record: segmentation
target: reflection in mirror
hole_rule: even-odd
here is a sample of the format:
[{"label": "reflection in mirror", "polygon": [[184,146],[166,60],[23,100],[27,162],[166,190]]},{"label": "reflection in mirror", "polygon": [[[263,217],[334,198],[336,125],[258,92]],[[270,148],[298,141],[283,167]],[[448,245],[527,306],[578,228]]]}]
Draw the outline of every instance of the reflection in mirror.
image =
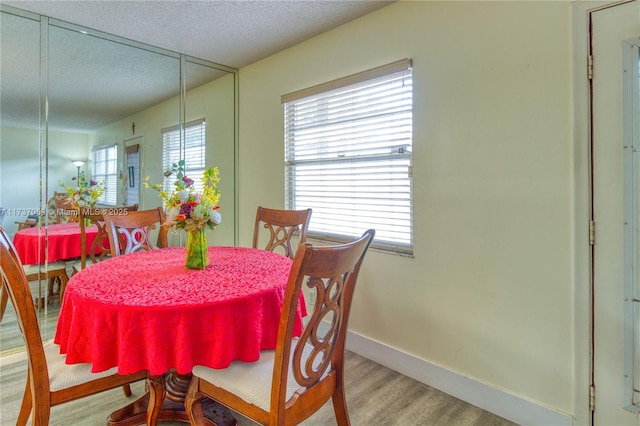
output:
[{"label": "reflection in mirror", "polygon": [[141,168],[141,147],[144,143],[143,136],[133,136],[130,138],[125,138],[124,149],[124,170],[118,175],[122,181],[122,190],[124,198],[124,205],[128,206],[140,204],[140,189],[142,185],[140,174]]},{"label": "reflection in mirror", "polygon": [[[0,207],[6,210],[1,225],[11,238],[19,227],[36,226],[41,219],[40,213],[41,151],[39,128],[40,111],[40,24],[39,20],[2,12],[0,18],[0,102]],[[13,308],[9,302],[0,323],[0,355],[14,350],[24,345],[17,323]],[[31,287],[34,298],[41,301],[44,297],[44,289],[36,277]],[[10,77],[14,75],[19,75],[18,80]],[[27,218],[35,215],[36,220]]]},{"label": "reflection in mirror", "polygon": [[[139,136],[145,127],[145,123],[126,120],[131,116],[154,105],[179,96],[180,62],[178,58],[107,39],[102,34],[51,25],[49,35],[49,129],[55,129],[81,136],[73,141],[49,140],[49,193],[59,189],[58,181],[73,186],[73,176],[68,167],[71,158],[84,158],[88,160],[86,171],[88,177],[94,178],[92,171],[97,171],[98,165],[92,161],[94,151],[101,147],[116,146],[116,161],[105,163],[108,169],[100,170],[108,197],[99,203],[104,206],[124,205],[129,180],[125,181],[125,150],[124,141],[132,136]],[[115,133],[102,130],[122,121],[127,123]],[[53,176],[53,171],[67,171],[65,176]],[[179,117],[179,110],[176,105],[173,116]]]},{"label": "reflection in mirror", "polygon": [[[236,81],[235,69],[182,56],[178,54],[0,5],[1,14],[0,159],[0,206],[8,209],[3,224],[16,243],[17,221],[27,217],[16,209],[33,209],[42,214],[35,229],[37,250],[49,252],[57,221],[54,197],[64,188],[59,185],[77,186],[79,172],[90,178],[96,171],[95,152],[104,147],[116,147],[117,157],[113,167],[103,173],[114,173],[116,183],[109,188],[115,195],[114,205],[129,204],[137,196],[141,210],[162,205],[157,193],[140,188],[140,180],[148,176],[158,182],[162,180],[162,129],[180,124],[191,116],[205,117],[207,121],[207,162],[221,168],[225,226],[217,228],[210,244],[234,245],[235,241],[235,139],[237,122],[235,101]],[[32,291],[38,302],[43,340],[53,338],[60,301],[50,295],[50,281],[46,275],[31,282]],[[23,343],[9,309],[0,323],[0,356]],[[181,98],[181,66],[185,66],[185,97]],[[48,117],[40,117],[40,106],[48,98]],[[43,92],[49,97],[40,99],[40,71],[45,75]],[[74,159],[86,161],[79,169],[73,163]],[[53,283],[52,296],[58,291],[59,283]],[[74,259],[59,259],[71,266]],[[48,199],[52,201],[52,211],[46,209]],[[138,169],[128,173],[137,161]],[[48,30],[41,33],[40,26]]]},{"label": "reflection in mirror", "polygon": [[623,61],[624,65],[623,84],[623,157],[624,197],[623,258],[624,318],[624,334],[625,362],[624,367],[625,387],[625,401],[633,401],[634,409],[640,408],[640,257],[638,248],[640,247],[640,181],[640,38],[623,41]]},{"label": "reflection in mirror", "polygon": [[218,70],[205,63],[195,60],[187,60],[185,67],[185,78],[188,87],[195,87],[185,93],[185,122],[201,119],[206,121],[206,134],[205,167],[219,167],[221,178],[219,186],[222,196],[220,200],[221,213],[224,226],[219,226],[214,230],[207,230],[207,240],[209,245],[235,245],[235,206],[236,202],[234,186],[235,162],[235,122],[234,117],[235,111],[229,106],[234,104],[233,100],[235,95],[235,75],[227,73],[223,74]]},{"label": "reflection in mirror", "polygon": [[[3,12],[0,16],[1,36],[0,41],[0,125],[0,207],[7,209],[2,225],[11,236],[19,226],[15,222],[24,222],[30,214],[38,214],[40,177],[39,172],[40,165],[39,126],[40,91],[39,67],[40,61],[39,47],[40,43],[40,22],[35,20]],[[13,75],[20,75],[19,79],[10,78]]]}]

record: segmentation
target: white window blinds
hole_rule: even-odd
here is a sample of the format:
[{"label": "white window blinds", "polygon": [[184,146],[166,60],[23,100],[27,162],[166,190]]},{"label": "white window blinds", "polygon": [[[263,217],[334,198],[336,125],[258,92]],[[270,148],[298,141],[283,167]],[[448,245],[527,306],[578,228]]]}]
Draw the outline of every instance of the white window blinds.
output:
[{"label": "white window blinds", "polygon": [[309,231],[309,236],[340,241],[360,235],[368,228],[376,228],[376,238],[372,246],[402,253],[412,254],[412,74],[410,60],[405,60],[283,96],[285,123],[285,169],[286,209],[313,208]]},{"label": "white window blinds", "polygon": [[116,206],[117,202],[117,159],[118,155],[117,146],[114,146],[98,148],[92,151],[91,174],[91,179],[99,182],[103,182],[105,186],[105,193],[96,201],[99,204]]},{"label": "white window blinds", "polygon": [[[162,129],[163,143],[163,171],[171,169],[173,164],[177,164],[180,159],[185,159],[185,174],[190,178],[194,180],[195,187],[200,191],[202,190],[202,180],[205,167],[205,120],[201,119],[184,124],[184,141],[181,145],[180,126],[174,126],[166,129]],[[175,179],[164,179],[164,189],[170,191],[174,189],[173,183]]]}]

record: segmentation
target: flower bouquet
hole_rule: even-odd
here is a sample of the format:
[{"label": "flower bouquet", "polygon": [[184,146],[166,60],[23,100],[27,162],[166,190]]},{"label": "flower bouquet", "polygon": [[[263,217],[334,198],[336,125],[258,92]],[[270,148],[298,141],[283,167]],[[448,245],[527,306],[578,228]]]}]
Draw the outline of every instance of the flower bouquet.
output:
[{"label": "flower bouquet", "polygon": [[143,181],[146,188],[150,187],[158,191],[166,206],[166,220],[164,225],[174,230],[183,228],[187,233],[187,248],[186,267],[190,269],[204,269],[209,263],[205,228],[213,229],[222,222],[218,202],[221,195],[217,187],[219,180],[219,171],[217,167],[206,169],[203,174],[203,189],[201,193],[195,188],[193,180],[186,176],[184,168],[185,164],[183,159],[164,172],[165,178],[175,175],[174,189],[170,191],[165,190],[161,184],[149,184],[148,177]]},{"label": "flower bouquet", "polygon": [[78,187],[67,186],[63,182],[59,182],[65,191],[68,197],[63,200],[55,201],[56,210],[56,214],[62,214],[59,210],[60,208],[65,209],[69,208],[74,210],[72,216],[76,216],[74,220],[79,220],[80,209],[82,208],[95,206],[100,196],[104,195],[105,188],[103,183],[92,180],[87,180],[83,171],[76,177],[72,178],[73,181],[77,179]]},{"label": "flower bouquet", "polygon": [[[104,194],[105,190],[104,184],[101,182],[97,182],[94,180],[87,180],[83,171],[81,172],[77,179],[78,186],[74,187],[68,186],[61,182],[60,184],[65,190],[68,195],[69,200],[72,207],[78,209],[82,207],[93,207],[97,202],[98,198]],[[75,176],[72,180],[76,180]]]}]

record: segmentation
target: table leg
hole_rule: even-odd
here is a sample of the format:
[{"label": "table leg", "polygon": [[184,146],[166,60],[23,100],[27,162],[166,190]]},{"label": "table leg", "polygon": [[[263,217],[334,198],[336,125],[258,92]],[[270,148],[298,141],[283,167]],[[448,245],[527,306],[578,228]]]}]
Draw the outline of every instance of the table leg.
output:
[{"label": "table leg", "polygon": [[[191,378],[191,374],[181,375],[174,371],[170,371],[162,376],[151,376],[147,381],[147,392],[140,398],[127,406],[112,413],[107,420],[107,426],[129,426],[145,424],[150,425],[155,425],[159,422],[166,421],[176,421],[188,423],[188,416],[185,410],[184,401]],[[212,425],[221,426],[234,426],[239,425],[230,410],[218,403],[210,399],[205,399],[203,403],[203,412]]]}]

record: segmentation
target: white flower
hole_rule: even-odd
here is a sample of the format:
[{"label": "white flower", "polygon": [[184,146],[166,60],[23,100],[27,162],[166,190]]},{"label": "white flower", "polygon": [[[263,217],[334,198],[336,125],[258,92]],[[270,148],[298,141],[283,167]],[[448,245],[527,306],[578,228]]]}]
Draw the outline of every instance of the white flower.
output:
[{"label": "white flower", "polygon": [[166,210],[166,221],[171,225],[175,224],[175,220],[176,216],[180,213],[180,207],[171,207]]},{"label": "white flower", "polygon": [[216,210],[211,210],[210,215],[209,215],[211,220],[214,224],[219,225],[221,222],[221,214]]},{"label": "white flower", "polygon": [[178,197],[180,201],[184,203],[185,202],[189,201],[189,198],[190,194],[188,189],[183,189],[178,192]]}]

